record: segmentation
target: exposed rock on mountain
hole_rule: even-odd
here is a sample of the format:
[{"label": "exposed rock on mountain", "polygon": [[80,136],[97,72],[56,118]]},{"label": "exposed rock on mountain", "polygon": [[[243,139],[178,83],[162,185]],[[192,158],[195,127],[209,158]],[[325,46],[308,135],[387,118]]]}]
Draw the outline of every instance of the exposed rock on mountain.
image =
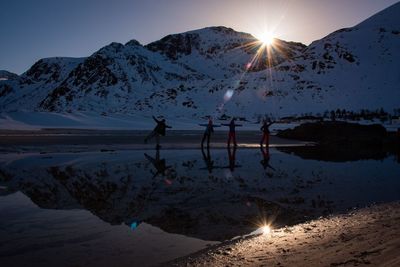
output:
[{"label": "exposed rock on mountain", "polygon": [[145,46],[134,40],[125,44],[113,43],[104,47],[89,57],[77,59],[67,58],[51,58],[39,60],[26,72],[20,76],[2,74],[0,82],[0,111],[4,113],[21,110],[64,113],[91,112],[97,114],[133,114],[146,117],[152,114],[163,114],[167,117],[197,119],[207,116],[238,116],[253,119],[266,115],[278,117],[322,112],[338,108],[352,110],[385,108],[389,112],[399,107],[400,91],[400,74],[399,70],[400,46],[400,4],[398,3],[353,27],[339,30],[306,46],[299,43],[276,40],[272,46],[266,48],[250,34],[238,32],[226,27],[211,27],[168,36]]}]

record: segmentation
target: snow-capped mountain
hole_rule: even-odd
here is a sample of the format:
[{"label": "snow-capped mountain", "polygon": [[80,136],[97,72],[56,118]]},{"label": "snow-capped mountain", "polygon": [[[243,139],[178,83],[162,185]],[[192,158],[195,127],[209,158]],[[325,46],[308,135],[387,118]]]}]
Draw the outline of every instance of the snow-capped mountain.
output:
[{"label": "snow-capped mountain", "polygon": [[144,46],[134,40],[125,44],[113,43],[102,48],[87,58],[50,58],[40,60],[21,76],[0,74],[0,112],[7,113],[20,110],[67,113],[88,112],[105,115],[130,114],[145,116],[156,114],[177,118],[198,119],[207,115],[218,116],[224,115],[245,117],[251,119],[267,114],[277,117],[287,116],[311,112],[322,113],[326,110],[339,109],[355,110],[383,108],[389,112],[400,107],[400,49],[400,2],[353,27],[339,30],[306,46],[302,44],[278,40],[270,47],[264,47],[253,36],[224,27],[211,27],[179,34],[168,35],[160,40]]},{"label": "snow-capped mountain", "polygon": [[1,107],[8,111],[17,111],[22,109],[29,110],[36,110],[39,102],[43,99],[67,77],[69,73],[81,63],[84,59],[76,58],[48,58],[42,59],[35,63],[30,69],[20,76],[18,76],[8,80],[0,81],[0,99]]},{"label": "snow-capped mountain", "polygon": [[19,76],[17,74],[9,72],[4,70],[0,70],[0,81],[14,80],[18,80],[19,78]]}]

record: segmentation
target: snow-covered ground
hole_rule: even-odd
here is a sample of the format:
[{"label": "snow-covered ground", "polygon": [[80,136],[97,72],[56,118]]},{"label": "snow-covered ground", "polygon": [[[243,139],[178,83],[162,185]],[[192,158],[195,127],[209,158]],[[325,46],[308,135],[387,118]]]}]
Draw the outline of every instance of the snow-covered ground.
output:
[{"label": "snow-covered ground", "polygon": [[[84,58],[48,58],[40,60],[20,76],[0,71],[0,112],[10,117],[8,126],[17,127],[33,127],[43,125],[47,127],[57,127],[61,124],[68,127],[77,126],[117,128],[152,128],[145,120],[136,118],[150,118],[152,114],[164,115],[179,128],[186,128],[185,123],[202,120],[208,115],[218,118],[223,115],[241,117],[251,121],[256,121],[264,116],[276,118],[313,113],[315,115],[338,109],[356,112],[363,110],[375,111],[381,108],[391,114],[399,113],[400,85],[400,49],[400,16],[400,2],[353,27],[336,31],[306,46],[299,43],[277,40],[269,53],[261,55],[261,62],[254,62],[258,49],[264,50],[253,36],[224,27],[212,27],[171,35],[144,46],[134,40],[125,44],[113,43]],[[32,121],[15,114],[24,110],[31,112],[56,112],[75,115],[60,115],[59,121],[51,114],[48,119],[54,121],[35,123],[36,115],[28,116]]]}]

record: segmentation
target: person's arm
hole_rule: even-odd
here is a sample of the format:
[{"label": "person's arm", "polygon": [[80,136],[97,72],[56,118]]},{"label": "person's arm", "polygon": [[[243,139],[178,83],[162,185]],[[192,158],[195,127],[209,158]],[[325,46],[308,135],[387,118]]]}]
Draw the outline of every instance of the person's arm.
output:
[{"label": "person's arm", "polygon": [[274,121],[273,121],[269,123],[268,126],[268,127],[276,122]]},{"label": "person's arm", "polygon": [[166,125],[166,128],[172,128],[172,126],[170,126]]},{"label": "person's arm", "polygon": [[159,122],[154,115],[153,117],[152,115],[153,120],[157,123],[159,123]]}]

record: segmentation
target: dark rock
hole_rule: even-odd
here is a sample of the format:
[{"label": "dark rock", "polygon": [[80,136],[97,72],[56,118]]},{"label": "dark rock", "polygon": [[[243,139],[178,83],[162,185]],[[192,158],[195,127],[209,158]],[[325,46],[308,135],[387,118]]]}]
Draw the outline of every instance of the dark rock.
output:
[{"label": "dark rock", "polygon": [[376,124],[372,125],[361,125],[352,123],[338,122],[317,122],[315,123],[306,123],[292,129],[280,131],[277,135],[283,138],[317,142],[317,145],[312,147],[287,147],[277,148],[281,151],[287,153],[292,153],[302,158],[341,162],[346,161],[354,161],[364,159],[374,159],[378,160],[386,158],[390,154],[398,153],[398,147],[395,133],[389,132],[381,125]]},{"label": "dark rock", "polygon": [[359,144],[368,145],[378,145],[382,144],[387,135],[386,129],[381,125],[377,124],[371,125],[362,125],[353,123],[339,122],[318,122],[314,123],[306,123],[294,128],[281,131],[277,135],[283,138],[317,142],[321,144],[353,145]]}]

